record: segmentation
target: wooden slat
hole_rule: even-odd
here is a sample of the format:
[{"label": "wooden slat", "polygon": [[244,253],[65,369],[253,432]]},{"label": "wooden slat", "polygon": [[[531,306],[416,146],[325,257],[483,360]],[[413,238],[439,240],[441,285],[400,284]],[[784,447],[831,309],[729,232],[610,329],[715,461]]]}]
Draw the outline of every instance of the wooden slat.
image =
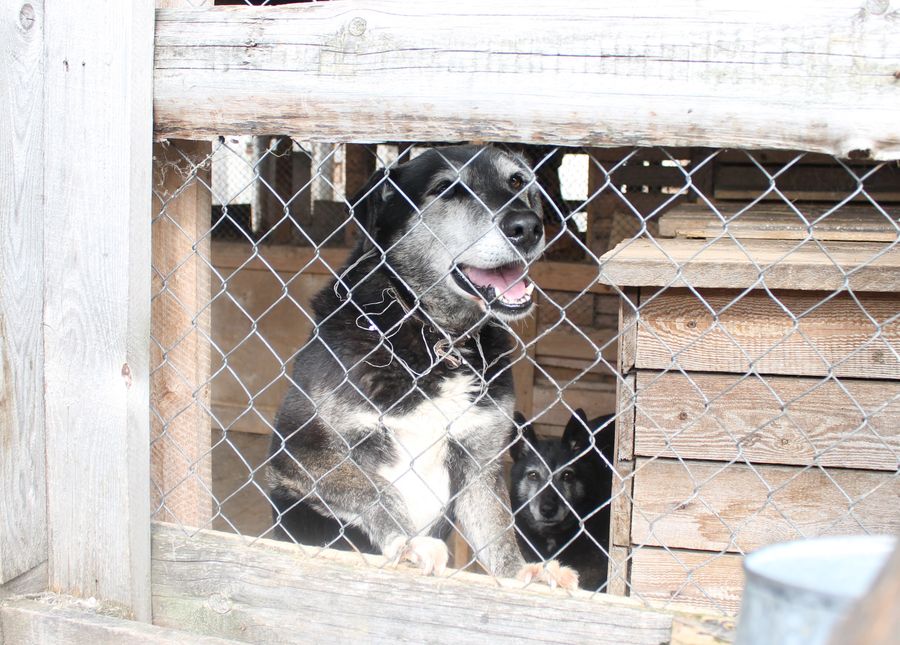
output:
[{"label": "wooden slat", "polygon": [[[629,547],[631,541],[631,522],[633,487],[634,453],[634,410],[633,399],[635,380],[635,374],[628,374],[617,385],[617,415],[615,423],[614,470],[611,493],[610,536],[610,556],[613,548],[621,549]],[[621,595],[628,594],[628,572],[627,553],[617,552],[618,558],[610,557],[608,577],[610,583],[609,592]]]},{"label": "wooden slat", "polygon": [[[779,193],[769,191],[770,179],[754,165],[719,164],[716,171],[714,196],[718,199],[765,199],[794,201],[798,200],[838,202],[849,198],[853,201],[865,203],[869,200],[863,193],[855,194],[859,183],[857,177],[833,163],[825,166],[800,165],[784,170],[781,164],[767,166],[768,173],[773,175]],[[862,186],[877,201],[900,201],[900,167],[890,164],[870,174],[866,172],[856,172],[861,177],[866,176]]]},{"label": "wooden slat", "polygon": [[601,257],[603,268],[600,280],[606,284],[620,286],[691,286],[695,288],[741,288],[766,286],[773,289],[832,290],[848,286],[855,291],[900,291],[900,246],[866,242],[835,242],[764,240],[748,239],[737,242],[729,237],[717,240],[686,239],[626,240]]},{"label": "wooden slat", "polygon": [[209,156],[212,148],[205,142],[176,141],[170,146],[154,145],[154,178],[152,207],[153,281],[151,362],[152,366],[151,401],[153,408],[151,438],[152,507],[158,519],[198,526],[205,526],[212,518],[209,403],[210,353],[210,269],[205,260],[209,255],[209,234],[211,206]]},{"label": "wooden slat", "polygon": [[823,466],[896,471],[900,462],[900,382],[850,379],[830,380],[811,378],[769,376],[763,381],[758,378],[727,374],[641,372],[638,376],[635,449],[638,455],[723,460],[746,459],[752,462],[803,465],[817,463]]},{"label": "wooden slat", "polygon": [[634,478],[634,511],[632,515],[632,543],[705,550],[749,551],[769,543],[811,536],[864,533],[895,533],[900,531],[900,477],[895,473],[830,468],[826,469],[763,465],[729,464],[689,460],[681,461],[662,459],[650,460],[638,458]]},{"label": "wooden slat", "polygon": [[661,602],[674,607],[696,607],[704,610],[736,614],[740,607],[740,601],[743,584],[742,557],[734,554],[706,553],[674,549],[668,550],[649,547],[643,547],[632,552],[631,595],[649,602]]},{"label": "wooden slat", "polygon": [[241,641],[224,639],[188,633],[180,630],[156,626],[125,619],[117,616],[100,613],[104,608],[86,605],[73,598],[62,596],[48,596],[40,600],[20,599],[0,604],[0,636],[4,637],[4,643],[25,645],[37,644],[144,645],[181,645],[185,643],[200,645],[235,645]]},{"label": "wooden slat", "polygon": [[[573,384],[564,388],[561,392],[545,379],[539,377],[536,381],[533,396],[533,412],[539,423],[564,427],[571,417],[570,409],[583,408],[592,417],[610,413],[615,409],[616,397],[614,384],[588,382]],[[583,387],[590,384],[594,387]],[[568,409],[562,401],[569,405]]]},{"label": "wooden slat", "polygon": [[0,141],[4,141],[4,158],[0,165],[0,585],[27,572],[47,558],[43,376],[43,229],[44,161],[43,157],[44,75],[43,52],[45,29],[43,3],[26,4],[12,0],[0,0],[0,106]]},{"label": "wooden slat", "polygon": [[[855,299],[844,293],[826,301],[829,294],[818,292],[776,292],[774,298],[761,291],[750,292],[728,307],[741,292],[709,290],[702,292],[703,304],[692,293],[682,289],[669,289],[655,298],[642,300],[641,319],[638,329],[636,367],[650,369],[670,369],[673,365],[686,370],[746,373],[752,368],[760,374],[779,374],[803,376],[825,376],[830,372],[840,378],[853,377],[899,379],[900,365],[895,353],[900,341],[900,321],[896,317],[900,307],[900,294],[855,293]],[[720,313],[716,322],[707,307]],[[808,312],[795,322],[792,317]]]},{"label": "wooden slat", "polygon": [[[257,254],[249,244],[230,242],[213,242],[212,247],[212,263],[226,278],[229,273],[228,269],[273,270],[292,274],[299,272],[330,276],[338,273],[349,252],[347,248],[324,248],[317,251],[310,247],[282,245],[259,245]],[[598,282],[599,270],[596,264],[565,262],[537,262],[529,268],[529,277],[544,290],[558,290],[577,293],[585,290],[591,293],[608,294],[613,292],[612,288]]]},{"label": "wooden slat", "polygon": [[29,594],[35,594],[45,592],[48,587],[48,572],[47,561],[45,560],[30,570],[15,577],[0,585],[0,601],[8,597]]},{"label": "wooden slat", "polygon": [[611,342],[615,335],[613,330],[586,328],[576,329],[568,323],[562,323],[550,330],[539,331],[536,346],[536,352],[539,357],[546,356],[580,359],[593,363],[601,357],[611,364],[615,361],[617,353],[617,343]]},{"label": "wooden slat", "polygon": [[523,591],[520,583],[460,571],[446,577],[425,577],[410,569],[392,570],[381,557],[366,556],[367,566],[358,554],[315,550],[315,557],[305,556],[298,546],[261,539],[248,546],[241,537],[206,530],[187,537],[180,528],[158,524],[154,526],[153,578],[155,622],[160,625],[202,630],[207,634],[256,642],[292,642],[300,636],[310,642],[335,641],[460,643],[471,639],[475,628],[479,638],[494,643],[520,643],[524,640],[566,642],[658,644],[669,640],[672,616],[644,607],[632,600],[581,591],[568,593],[533,584]]},{"label": "wooden slat", "polygon": [[150,200],[152,147],[152,99],[153,1],[89,0],[77,3],[45,3],[46,110],[45,117],[44,242],[44,370],[50,589],[118,604],[142,621],[150,618],[149,559],[149,450]]},{"label": "wooden slat", "polygon": [[735,217],[734,209],[744,207],[720,203],[716,206],[727,224],[706,205],[694,204],[685,204],[671,210],[660,218],[660,237],[713,238],[726,233],[739,239],[804,239],[810,236],[823,241],[848,241],[893,242],[900,234],[897,223],[900,213],[896,208],[886,206],[887,217],[873,207],[846,206],[828,215],[823,219],[818,219],[834,207],[800,205],[796,207],[811,226],[811,231],[794,209],[784,205],[768,205],[762,203]]},{"label": "wooden slat", "polygon": [[900,26],[885,18],[882,4],[870,14],[855,0],[806,0],[788,5],[769,0],[751,5],[702,5],[686,0],[673,0],[662,5],[568,3],[564,12],[542,0],[500,0],[487,9],[481,0],[398,2],[387,0],[360,0],[336,3],[313,3],[291,8],[221,9],[200,12],[159,11],[155,69],[156,136],[185,138],[254,132],[285,132],[320,141],[502,140],[575,145],[693,145],[746,148],[789,148],[887,158],[899,156],[900,136],[892,77],[900,51]]}]

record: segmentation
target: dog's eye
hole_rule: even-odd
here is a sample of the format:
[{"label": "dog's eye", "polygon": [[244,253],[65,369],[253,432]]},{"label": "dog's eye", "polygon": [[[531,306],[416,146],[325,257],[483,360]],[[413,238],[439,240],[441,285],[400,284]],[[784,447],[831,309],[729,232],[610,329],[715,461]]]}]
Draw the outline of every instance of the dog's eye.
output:
[{"label": "dog's eye", "polygon": [[512,189],[517,191],[521,189],[525,182],[523,177],[518,174],[513,174],[509,180],[509,184]]},{"label": "dog's eye", "polygon": [[538,473],[535,471],[529,471],[527,474],[527,478],[530,480],[537,480],[538,478]]},{"label": "dog's eye", "polygon": [[568,482],[572,480],[574,476],[572,472],[570,471],[564,471],[561,475],[561,480],[565,482]]},{"label": "dog's eye", "polygon": [[436,196],[449,196],[451,190],[455,185],[454,181],[449,180],[445,180],[438,183],[430,192],[431,195]]}]

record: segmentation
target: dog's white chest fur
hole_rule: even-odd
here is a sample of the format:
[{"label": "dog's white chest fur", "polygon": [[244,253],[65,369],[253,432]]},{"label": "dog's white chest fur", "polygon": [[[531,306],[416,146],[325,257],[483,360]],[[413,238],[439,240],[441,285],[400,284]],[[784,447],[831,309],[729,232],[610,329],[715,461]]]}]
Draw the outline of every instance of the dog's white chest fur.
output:
[{"label": "dog's white chest fur", "polygon": [[401,416],[386,415],[381,421],[388,429],[396,445],[398,459],[392,464],[379,470],[379,474],[393,484],[405,501],[411,519],[417,531],[427,531],[435,521],[439,520],[449,501],[450,493],[450,479],[446,462],[448,438],[464,439],[471,432],[487,428],[498,422],[498,410],[474,406],[479,389],[474,376],[458,375],[443,381],[438,395],[422,403],[410,412]]}]

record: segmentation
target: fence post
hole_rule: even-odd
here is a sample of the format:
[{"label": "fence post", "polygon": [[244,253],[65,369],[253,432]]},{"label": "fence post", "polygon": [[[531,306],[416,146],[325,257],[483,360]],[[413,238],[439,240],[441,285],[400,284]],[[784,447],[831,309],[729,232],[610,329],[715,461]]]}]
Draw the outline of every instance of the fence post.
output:
[{"label": "fence post", "polygon": [[114,603],[139,620],[150,619],[149,429],[150,231],[149,208],[152,144],[152,81],[154,17],[152,0],[84,0],[83,2],[46,2],[45,69],[43,256],[47,519],[49,538],[49,589]]},{"label": "fence post", "polygon": [[[0,339],[0,597],[5,583],[21,578],[46,561],[47,551],[44,467],[42,307],[43,275],[40,260],[43,253],[42,197],[43,189],[43,43],[44,27],[42,4],[26,4],[19,0],[0,0],[0,105],[16,108],[0,110],[0,137],[6,148],[0,168]],[[37,573],[42,578],[37,587],[46,585],[46,571]]]},{"label": "fence post", "polygon": [[[168,149],[162,145],[155,146],[154,198],[152,206],[154,219],[163,210],[153,227],[154,296],[152,308],[152,335],[153,400],[151,470],[153,476],[152,503],[157,519],[207,528],[212,514],[210,447],[211,443],[209,407],[210,345],[210,268],[199,256],[210,258],[209,238],[204,236],[210,227],[211,205],[209,157],[212,145],[204,141],[172,141]],[[200,7],[212,6],[212,0],[156,0],[157,8]]]}]

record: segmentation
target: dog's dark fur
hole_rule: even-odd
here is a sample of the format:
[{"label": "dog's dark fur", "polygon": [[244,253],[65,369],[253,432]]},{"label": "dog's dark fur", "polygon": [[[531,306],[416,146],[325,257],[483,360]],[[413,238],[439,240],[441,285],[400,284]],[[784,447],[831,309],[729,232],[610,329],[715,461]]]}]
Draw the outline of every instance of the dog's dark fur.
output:
[{"label": "dog's dark fur", "polygon": [[606,582],[607,574],[610,510],[609,504],[612,482],[612,472],[609,466],[613,461],[614,427],[612,414],[588,421],[583,410],[578,409],[569,421],[560,440],[539,440],[520,414],[516,413],[517,424],[524,425],[523,439],[512,446],[511,452],[514,462],[511,472],[511,495],[522,552],[529,561],[555,559],[579,571],[581,588],[597,590]]},{"label": "dog's dark fur", "polygon": [[297,355],[291,387],[277,415],[270,471],[276,519],[294,540],[332,546],[341,533],[358,547],[420,562],[446,560],[446,545],[431,538],[444,538],[451,520],[473,545],[480,563],[495,575],[515,576],[525,565],[514,535],[499,458],[512,439],[513,390],[509,359],[513,348],[504,322],[527,314],[532,305],[527,281],[506,281],[503,300],[490,284],[473,287],[478,275],[502,273],[513,263],[522,270],[543,250],[540,203],[530,170],[521,158],[497,149],[463,146],[431,150],[390,172],[389,181],[377,175],[359,195],[353,214],[365,233],[336,280],[313,299],[316,330]]}]

